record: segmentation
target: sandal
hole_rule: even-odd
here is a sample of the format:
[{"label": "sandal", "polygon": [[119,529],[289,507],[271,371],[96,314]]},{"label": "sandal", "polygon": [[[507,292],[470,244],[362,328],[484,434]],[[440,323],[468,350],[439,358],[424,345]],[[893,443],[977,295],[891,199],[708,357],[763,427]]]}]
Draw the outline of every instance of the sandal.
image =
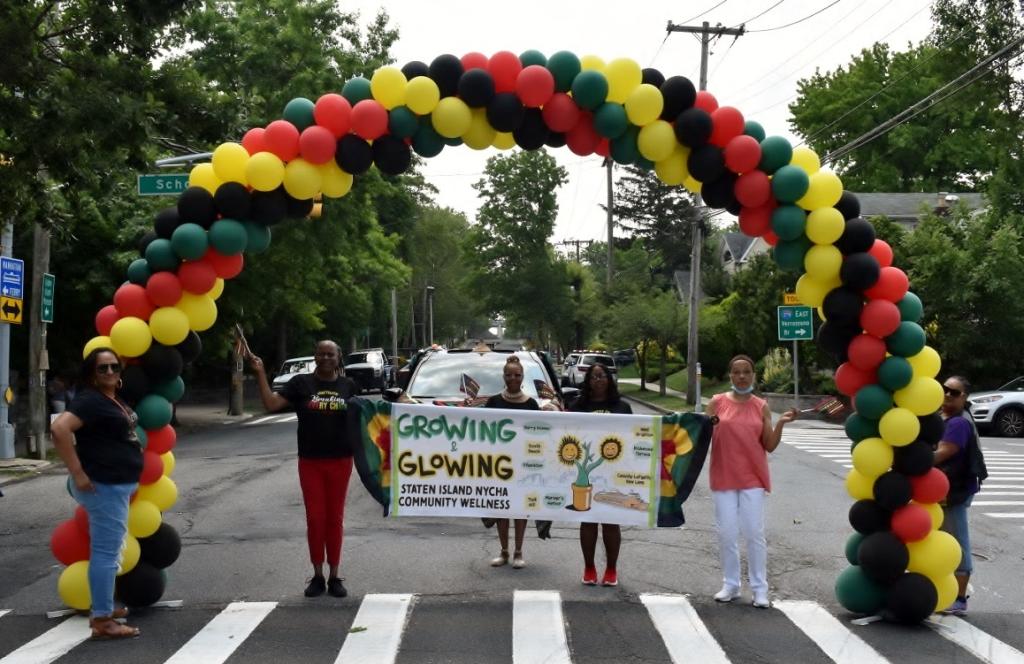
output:
[{"label": "sandal", "polygon": [[126,625],[116,622],[114,618],[110,617],[98,617],[94,618],[90,618],[91,640],[112,640],[129,638],[133,638],[139,636],[140,632],[139,628]]},{"label": "sandal", "polygon": [[490,561],[490,565],[495,567],[503,566],[509,563],[509,554],[507,550],[502,550],[499,556],[495,558]]}]

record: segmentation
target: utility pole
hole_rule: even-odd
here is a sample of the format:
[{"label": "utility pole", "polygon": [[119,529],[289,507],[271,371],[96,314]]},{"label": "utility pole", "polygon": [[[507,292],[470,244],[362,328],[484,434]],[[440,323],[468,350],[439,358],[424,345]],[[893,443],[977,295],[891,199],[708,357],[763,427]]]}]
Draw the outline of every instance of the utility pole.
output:
[{"label": "utility pole", "polygon": [[391,288],[391,318],[392,354],[391,356],[393,365],[398,362],[398,329],[397,306],[397,293],[395,288]]},{"label": "utility pole", "polygon": [[[10,323],[0,323],[0,459],[10,459],[15,457],[15,444],[14,428],[9,422],[9,409],[8,394],[13,395],[13,390],[10,385],[10,349],[11,327]],[[11,257],[13,245],[13,221],[8,221],[4,223],[0,239],[0,256]]]},{"label": "utility pole", "polygon": [[581,245],[584,245],[588,247],[593,243],[593,240],[588,240],[575,239],[571,240],[565,240],[554,243],[559,246],[565,246],[570,245],[575,247],[575,261],[580,263],[581,257]]},{"label": "utility pole", "polygon": [[[703,213],[703,203],[699,194],[695,198],[700,212],[692,220],[692,242],[690,288],[688,319],[687,378],[687,403],[695,406],[696,413],[702,411],[699,382],[699,361],[698,346],[700,291],[700,263],[705,215]],[[737,28],[727,28],[717,25],[712,28],[706,20],[701,26],[678,26],[669,21],[667,27],[668,32],[681,32],[701,35],[701,54],[699,90],[707,90],[707,77],[709,46],[712,37],[730,35],[737,38],[745,33],[745,29],[742,25]]]},{"label": "utility pole", "polygon": [[[28,377],[29,399],[29,423],[30,445],[40,459],[46,458],[48,436],[47,431],[48,403],[46,387],[46,373],[49,368],[47,345],[47,324],[41,321],[41,306],[43,274],[49,271],[51,234],[49,230],[38,221],[33,228],[33,247],[31,304],[27,307],[29,320],[29,373]],[[47,178],[46,171],[42,169],[41,174],[45,184]]]},{"label": "utility pole", "polygon": [[433,299],[435,288],[434,286],[427,286],[428,306],[428,310],[427,314],[429,317],[429,343],[432,347],[434,343],[434,326],[433,303]]},{"label": "utility pole", "polygon": [[605,162],[607,178],[607,258],[606,281],[607,291],[610,293],[612,283],[613,267],[613,195],[612,174],[613,162],[611,158],[606,158]]}]

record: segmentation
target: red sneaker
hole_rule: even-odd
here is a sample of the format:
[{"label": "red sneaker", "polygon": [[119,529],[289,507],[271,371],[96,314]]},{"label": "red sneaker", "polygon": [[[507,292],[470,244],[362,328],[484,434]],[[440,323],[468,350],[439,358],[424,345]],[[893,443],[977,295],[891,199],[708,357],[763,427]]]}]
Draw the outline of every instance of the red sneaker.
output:
[{"label": "red sneaker", "polygon": [[607,568],[605,572],[600,585],[607,586],[618,586],[617,573],[615,569]]},{"label": "red sneaker", "polygon": [[597,573],[596,568],[592,567],[587,567],[584,571],[582,578],[582,584],[587,585],[597,585]]}]

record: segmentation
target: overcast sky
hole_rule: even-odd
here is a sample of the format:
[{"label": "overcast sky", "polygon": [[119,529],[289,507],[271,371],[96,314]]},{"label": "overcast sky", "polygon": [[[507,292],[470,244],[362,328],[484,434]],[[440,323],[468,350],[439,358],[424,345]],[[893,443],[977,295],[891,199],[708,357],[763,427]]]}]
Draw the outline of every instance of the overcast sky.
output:
[{"label": "overcast sky", "polygon": [[[666,32],[667,23],[698,25],[703,21],[733,27],[745,22],[748,33],[737,39],[725,36],[712,45],[709,61],[708,89],[722,105],[736,106],[747,118],[761,122],[769,135],[778,134],[793,139],[788,122],[788,104],[795,100],[797,81],[813,74],[816,68],[831,71],[874,42],[886,42],[899,51],[926,38],[930,25],[929,0],[723,0],[636,0],[629,2],[550,0],[505,2],[436,0],[357,0],[341,2],[345,9],[360,11],[364,25],[383,6],[401,35],[392,52],[399,66],[411,60],[429,61],[445,52],[461,56],[474,50],[489,55],[497,51],[537,49],[548,55],[561,50],[597,55],[606,61],[620,57],[631,57],[643,67],[656,67],[666,76],[685,75],[697,84],[700,60],[699,36]],[[565,148],[550,151],[570,175],[559,194],[559,213],[554,240],[606,238],[606,218],[599,206],[606,198],[605,173],[599,156],[579,157]],[[471,185],[481,177],[487,159],[498,150],[477,151],[464,146],[445,149],[438,157],[428,160],[422,172],[439,190],[438,203],[462,211],[473,221],[479,202]],[[824,11],[791,27],[772,29],[802,20],[820,10]]]}]

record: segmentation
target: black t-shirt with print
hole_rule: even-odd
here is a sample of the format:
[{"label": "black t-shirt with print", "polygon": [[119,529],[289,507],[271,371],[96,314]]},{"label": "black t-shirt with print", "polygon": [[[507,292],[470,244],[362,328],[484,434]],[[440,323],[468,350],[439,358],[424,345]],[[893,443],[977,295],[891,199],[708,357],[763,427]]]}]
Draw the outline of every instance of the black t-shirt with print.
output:
[{"label": "black t-shirt with print", "polygon": [[622,400],[615,402],[590,402],[584,403],[582,399],[578,399],[568,408],[572,412],[603,413],[624,414],[632,414],[632,410],[628,403]]},{"label": "black t-shirt with print", "polygon": [[355,383],[344,375],[330,380],[320,380],[313,374],[299,374],[288,381],[281,394],[295,407],[298,420],[297,434],[298,442],[298,456],[304,458],[332,458],[351,457],[353,453],[346,428],[347,407],[346,400],[355,393]]},{"label": "black t-shirt with print", "polygon": [[92,388],[84,387],[79,390],[67,409],[84,423],[75,433],[76,451],[84,471],[90,480],[104,484],[129,484],[138,482],[143,468],[143,457],[141,445],[135,430],[138,416],[122,401],[115,401]]},{"label": "black t-shirt with print", "polygon": [[540,410],[540,406],[534,398],[528,397],[526,401],[518,403],[506,401],[500,393],[489,397],[484,407],[489,408],[523,410]]}]

